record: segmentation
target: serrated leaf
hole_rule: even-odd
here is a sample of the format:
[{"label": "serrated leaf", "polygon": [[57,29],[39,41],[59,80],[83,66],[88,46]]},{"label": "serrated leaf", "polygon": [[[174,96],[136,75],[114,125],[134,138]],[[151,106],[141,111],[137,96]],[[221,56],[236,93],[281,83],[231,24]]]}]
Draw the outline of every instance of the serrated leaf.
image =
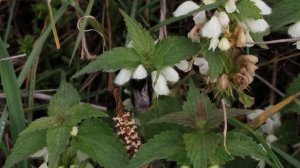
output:
[{"label": "serrated leaf", "polygon": [[60,86],[55,95],[51,98],[50,103],[48,107],[48,115],[50,116],[54,116],[64,114],[68,114],[68,109],[73,106],[80,103],[80,98],[77,92],[74,87],[70,84],[64,81],[63,81]]},{"label": "serrated leaf", "polygon": [[144,144],[140,150],[136,153],[136,157],[132,159],[127,167],[128,168],[140,168],[149,163],[155,160],[161,159],[165,159],[169,160],[176,161],[179,163],[184,163],[188,160],[186,157],[186,153],[183,142],[182,133],[181,133],[177,131],[165,131],[167,132],[163,132],[158,135],[154,136],[154,138],[149,140],[146,144]]},{"label": "serrated leaf", "polygon": [[221,139],[220,135],[216,134],[209,133],[209,134],[201,132],[199,133],[191,133],[185,134],[183,135],[185,146],[185,150],[186,148],[188,158],[190,159],[193,164],[193,168],[206,168],[208,165],[208,160],[212,157],[216,150]]},{"label": "serrated leaf", "polygon": [[[300,92],[300,74],[298,74],[298,76],[294,78],[292,82],[289,85],[286,92],[286,96],[290,96],[299,92]],[[289,105],[285,108],[285,111],[290,111],[300,113],[300,104],[294,103],[293,103]]]},{"label": "serrated leaf", "polygon": [[223,64],[221,60],[222,59],[221,54],[223,54],[220,50],[216,49],[214,52],[211,48],[211,50],[208,50],[209,46],[209,41],[201,40],[204,42],[201,42],[201,53],[207,61],[209,66],[209,72],[211,79],[215,79],[222,73],[223,69]]},{"label": "serrated leaf", "polygon": [[279,2],[274,4],[274,5],[272,8],[272,15],[271,15],[268,17],[267,18],[268,23],[270,23],[271,27],[271,29],[276,30],[288,24],[296,22],[300,20],[300,0],[282,0]]},{"label": "serrated leaf", "polygon": [[4,165],[3,168],[9,168],[13,166],[15,164],[27,158],[39,150],[46,146],[46,130],[39,130],[41,131],[37,131],[31,132],[27,134],[19,136],[15,144],[13,149],[12,149],[11,153],[6,160]]},{"label": "serrated leaf", "polygon": [[227,136],[227,148],[230,153],[230,155],[226,152],[223,145],[220,145],[217,151],[213,157],[212,158],[212,162],[220,164],[224,164],[228,161],[232,160],[234,156],[238,156],[242,157],[249,156],[254,156],[261,159],[267,159],[267,154],[266,152],[261,145],[258,144],[249,137],[243,134],[235,132],[229,132]]},{"label": "serrated leaf", "polygon": [[190,39],[180,36],[175,36],[171,37],[167,37],[167,38],[162,40],[157,43],[157,48],[155,54],[155,55],[152,60],[154,65],[159,69],[160,69],[167,66],[174,66],[174,64],[178,63],[182,60],[190,58],[196,54],[200,49],[198,43],[193,43]]},{"label": "serrated leaf", "polygon": [[121,14],[125,17],[124,18],[127,28],[128,33],[133,43],[133,47],[137,52],[140,55],[144,57],[150,57],[154,55],[155,49],[154,41],[150,34],[150,32],[145,29],[135,20],[127,15],[124,11],[120,10]]},{"label": "serrated leaf", "polygon": [[61,127],[52,128],[48,129],[47,134],[47,138],[46,143],[47,141],[48,156],[49,168],[54,168],[58,167],[58,160],[61,154],[65,149],[66,145],[67,145],[70,134],[72,127],[59,126]]},{"label": "serrated leaf", "polygon": [[146,124],[150,124],[167,123],[173,123],[188,127],[192,128],[196,128],[195,117],[189,113],[185,112],[173,112],[175,113],[170,113],[163,116],[150,121]]},{"label": "serrated leaf", "polygon": [[81,122],[83,120],[91,118],[100,117],[107,117],[109,116],[105,113],[93,107],[89,104],[79,104],[74,106],[69,110],[70,112],[70,116],[68,117],[67,118],[64,124],[68,126],[74,126]]},{"label": "serrated leaf", "polygon": [[191,80],[189,84],[189,90],[187,94],[186,103],[185,101],[182,107],[183,111],[195,115],[197,114],[198,106],[198,104],[201,100],[201,104],[202,102],[207,113],[208,112],[212,111],[215,107],[214,104],[212,104],[210,100],[207,96],[202,93],[201,94],[197,88],[196,88],[195,84]]},{"label": "serrated leaf", "polygon": [[261,18],[261,10],[257,7],[253,1],[247,0],[243,0],[239,1],[236,5],[237,9],[239,12],[236,12],[236,14],[242,22],[245,19],[250,18],[257,19]]},{"label": "serrated leaf", "polygon": [[89,119],[91,120],[86,120],[82,122],[81,126],[79,127],[79,131],[77,135],[72,140],[72,146],[73,146],[88,155],[94,160],[96,161],[102,166],[106,168],[113,168],[124,167],[128,165],[129,159],[124,147],[122,143],[119,139],[107,125],[98,119]]},{"label": "serrated leaf", "polygon": [[117,70],[126,68],[127,69],[132,69],[136,68],[140,63],[141,65],[141,57],[131,48],[118,47],[113,49],[109,51],[104,52],[103,54],[99,56],[92,62],[83,68],[72,77],[77,77],[87,73],[91,73],[102,70],[107,71],[115,71]]},{"label": "serrated leaf", "polygon": [[56,120],[54,117],[42,117],[40,118],[39,118],[30,123],[30,124],[25,130],[20,133],[20,135],[28,134],[29,133],[39,130],[47,129],[51,127],[55,126]]}]

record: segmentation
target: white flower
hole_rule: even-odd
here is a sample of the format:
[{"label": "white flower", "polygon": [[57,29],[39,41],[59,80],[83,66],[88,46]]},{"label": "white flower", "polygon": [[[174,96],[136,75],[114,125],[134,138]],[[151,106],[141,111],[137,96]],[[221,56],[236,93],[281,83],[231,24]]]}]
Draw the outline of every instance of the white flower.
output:
[{"label": "white flower", "polygon": [[178,69],[185,72],[185,71],[189,70],[189,66],[190,68],[189,63],[187,60],[183,60],[181,61],[179,62],[181,63],[175,64],[175,65]]},{"label": "white flower", "polygon": [[126,98],[128,99],[125,99],[122,103],[124,107],[125,110],[130,111],[134,108],[133,107],[132,102],[130,98]]},{"label": "white flower", "polygon": [[128,48],[133,48],[133,41],[132,40],[130,41],[126,44],[127,49]]},{"label": "white flower", "polygon": [[219,42],[219,38],[213,38],[210,40],[210,44],[208,50],[213,49],[214,52],[217,47]]},{"label": "white flower", "polygon": [[228,0],[225,5],[225,9],[227,13],[232,13],[236,11],[237,10],[236,5],[236,0]]},{"label": "white flower", "polygon": [[226,50],[230,49],[230,44],[227,38],[225,37],[223,37],[218,44],[218,48],[223,51],[228,51]]},{"label": "white flower", "polygon": [[222,31],[222,26],[219,20],[216,16],[213,16],[204,26],[202,30],[202,32],[201,32],[203,37],[212,38],[218,38],[220,35]]},{"label": "white flower", "polygon": [[147,77],[147,72],[143,65],[139,65],[133,73],[132,76],[133,79],[143,79]]},{"label": "white flower", "polygon": [[199,72],[203,75],[207,75],[209,70],[209,66],[208,63],[205,58],[197,57],[196,59],[195,57],[194,64],[195,65],[199,67]]},{"label": "white flower", "polygon": [[261,0],[249,0],[253,2],[254,2],[257,7],[261,10],[261,14],[264,15],[270,15],[272,13],[272,9],[264,2]]},{"label": "white flower", "polygon": [[78,128],[79,127],[75,126],[73,128],[72,126],[72,131],[70,132],[71,136],[76,136],[78,133]]},{"label": "white flower", "polygon": [[216,2],[216,0],[203,0],[203,3],[206,5],[208,5]]},{"label": "white flower", "polygon": [[258,20],[251,19],[247,19],[246,18],[245,23],[250,30],[251,32],[256,33],[262,32],[266,31],[269,27],[268,23],[263,19],[256,19]]},{"label": "white flower", "polygon": [[206,15],[205,11],[201,11],[195,14],[194,15],[193,19],[195,23],[195,24],[200,23],[205,23],[206,21]]},{"label": "white flower", "polygon": [[[249,42],[254,42],[248,30],[246,33],[246,43]],[[251,47],[255,45],[254,44],[246,44],[247,47]]]},{"label": "white flower", "polygon": [[300,50],[300,41],[297,41],[296,44],[296,48]]},{"label": "white flower", "polygon": [[222,11],[222,12],[217,13],[217,18],[218,16],[219,21],[223,27],[227,27],[229,24],[230,20],[228,16],[225,12]]},{"label": "white flower", "polygon": [[154,90],[157,95],[168,95],[170,92],[169,88],[168,88],[166,79],[165,78],[162,74],[158,74],[157,71],[153,71],[151,74],[152,78],[152,85]]},{"label": "white flower", "polygon": [[171,67],[167,67],[163,69],[162,72],[162,73],[167,81],[169,81],[173,83],[177,82],[179,79],[179,74]]},{"label": "white flower", "polygon": [[123,85],[129,81],[131,77],[132,73],[132,71],[127,69],[121,69],[119,73],[116,77],[114,81],[114,83],[115,83],[120,86]]},{"label": "white flower", "polygon": [[199,5],[192,1],[187,1],[183,2],[181,5],[180,4],[177,8],[173,13],[174,16],[176,17],[188,14],[190,12],[195,10],[199,8]]},{"label": "white flower", "polygon": [[48,151],[46,147],[44,147],[44,148],[31,155],[32,159],[33,158],[43,157],[44,161],[39,167],[40,168],[48,168],[47,164],[48,160]]},{"label": "white flower", "polygon": [[266,137],[266,141],[271,144],[277,141],[279,139],[277,137],[271,134]]},{"label": "white flower", "polygon": [[219,168],[221,166],[217,165],[213,165],[208,168]]},{"label": "white flower", "polygon": [[288,32],[289,35],[294,38],[299,37],[300,37],[300,21],[299,21],[295,23],[289,27]]}]

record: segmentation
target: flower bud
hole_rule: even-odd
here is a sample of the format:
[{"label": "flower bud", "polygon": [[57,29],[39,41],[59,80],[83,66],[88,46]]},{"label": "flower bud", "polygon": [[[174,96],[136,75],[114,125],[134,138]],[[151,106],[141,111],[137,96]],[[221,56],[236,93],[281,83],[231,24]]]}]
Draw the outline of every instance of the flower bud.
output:
[{"label": "flower bud", "polygon": [[218,45],[218,48],[223,51],[228,51],[226,50],[230,49],[230,44],[229,40],[225,37],[223,37],[220,41]]},{"label": "flower bud", "polygon": [[75,125],[72,129],[71,133],[70,131],[71,136],[76,136],[78,133],[78,127],[76,126]]},{"label": "flower bud", "polygon": [[246,45],[246,34],[244,28],[240,26],[237,26],[236,31],[235,29],[236,37],[236,46],[239,47],[245,47]]}]

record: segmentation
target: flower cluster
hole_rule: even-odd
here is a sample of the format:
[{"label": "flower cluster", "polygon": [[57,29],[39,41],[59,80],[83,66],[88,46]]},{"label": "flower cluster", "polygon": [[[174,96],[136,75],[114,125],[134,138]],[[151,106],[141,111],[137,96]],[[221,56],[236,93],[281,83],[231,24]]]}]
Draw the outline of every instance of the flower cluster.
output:
[{"label": "flower cluster", "polygon": [[125,144],[126,149],[128,153],[132,158],[134,155],[139,149],[141,145],[141,141],[137,130],[137,126],[134,119],[132,117],[131,113],[127,112],[120,116],[114,117],[113,120],[118,123],[115,126],[117,130],[117,134],[118,134]]},{"label": "flower cluster", "polygon": [[[228,14],[236,12],[239,12],[236,5],[236,0],[228,0],[224,5],[224,10],[219,10],[215,11],[208,21],[205,11],[194,14],[193,20],[195,21],[195,25],[189,33],[188,36],[194,41],[199,41],[201,36],[209,39],[210,41],[209,49],[215,50],[217,47],[223,51],[227,51],[233,45],[234,41],[237,41],[237,47],[245,47],[246,42],[254,42],[249,32],[254,33],[258,33],[266,31],[269,27],[268,23],[264,19],[260,19],[246,18],[242,20],[237,20],[237,25],[234,32],[230,32],[229,27],[230,22],[234,20],[229,18]],[[198,5],[192,1],[186,1],[177,8],[173,14],[175,17],[187,14],[188,13],[199,8],[199,5]],[[270,7],[265,3],[261,0],[251,0],[260,10],[262,15],[269,15],[272,11]],[[205,0],[202,2],[206,5],[216,2],[216,0]],[[235,37],[235,40],[231,38]],[[235,36],[232,36],[233,33]]]},{"label": "flower cluster", "polygon": [[236,63],[238,66],[238,72],[231,74],[231,78],[233,82],[239,86],[239,89],[243,90],[247,88],[250,83],[252,83],[255,75],[255,70],[259,68],[255,65],[258,61],[258,59],[256,56],[250,55],[243,55],[238,58]]},{"label": "flower cluster", "polygon": [[[152,85],[153,89],[157,95],[167,95],[171,92],[170,91],[168,87],[167,82],[176,83],[179,79],[179,75],[175,69],[169,66],[164,68],[160,71],[155,71],[151,72],[152,81]],[[145,69],[143,65],[139,65],[133,72],[133,70],[125,69],[121,69],[119,73],[116,77],[114,82],[118,85],[123,85],[127,83],[131,78],[139,80],[144,79],[148,76],[147,70]]]},{"label": "flower cluster", "polygon": [[[288,32],[288,33],[291,37],[296,38],[300,37],[300,21],[299,21],[295,23],[289,27]],[[300,40],[296,42],[296,48],[300,50]]]}]

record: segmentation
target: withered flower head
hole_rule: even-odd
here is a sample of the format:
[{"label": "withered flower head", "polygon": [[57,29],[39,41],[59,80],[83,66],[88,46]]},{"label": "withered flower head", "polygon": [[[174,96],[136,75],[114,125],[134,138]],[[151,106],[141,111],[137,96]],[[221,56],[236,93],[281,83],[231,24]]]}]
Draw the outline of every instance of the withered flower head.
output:
[{"label": "withered flower head", "polygon": [[218,79],[218,84],[221,91],[226,91],[229,87],[230,89],[230,82],[228,78],[228,75],[226,74],[222,74]]}]

